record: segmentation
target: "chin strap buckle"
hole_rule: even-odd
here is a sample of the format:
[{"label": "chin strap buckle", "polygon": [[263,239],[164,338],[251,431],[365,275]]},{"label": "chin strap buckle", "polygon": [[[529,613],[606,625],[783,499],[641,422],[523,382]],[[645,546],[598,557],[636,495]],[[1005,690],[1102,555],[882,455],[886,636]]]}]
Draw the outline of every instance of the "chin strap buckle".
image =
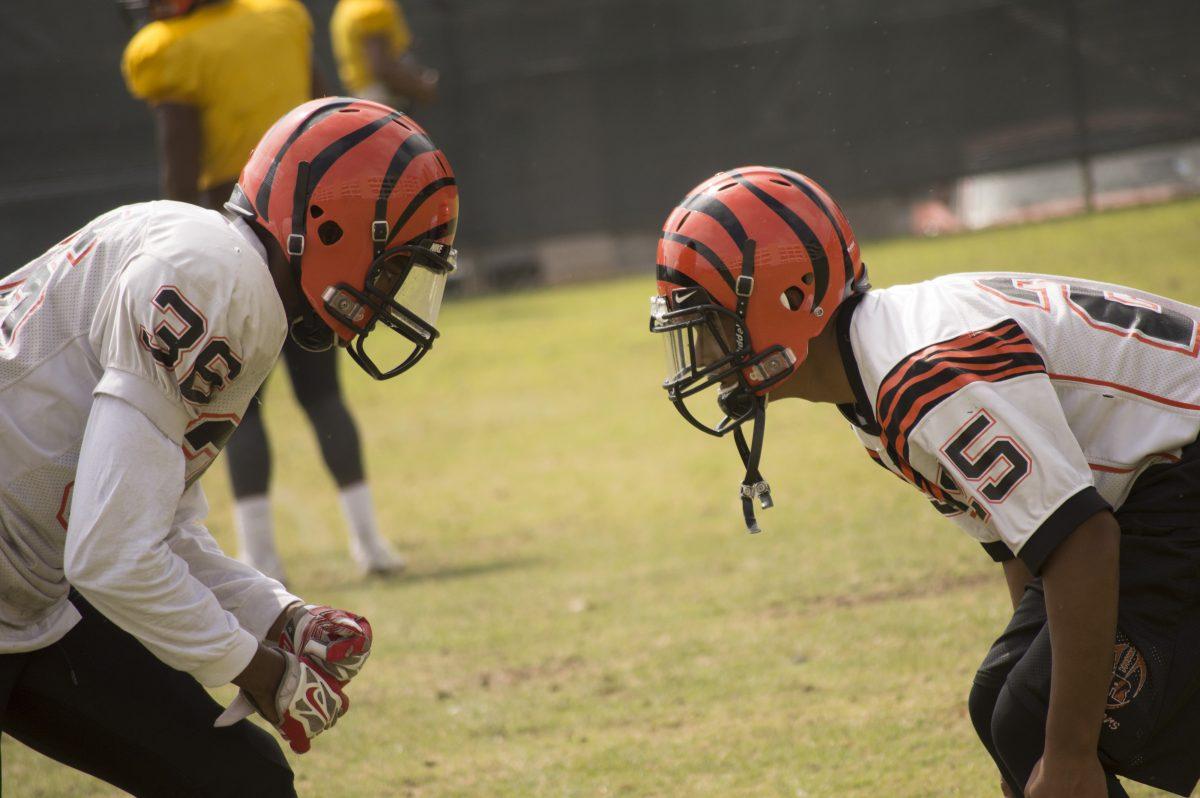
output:
[{"label": "chin strap buckle", "polygon": [[761,480],[751,484],[747,484],[743,483],[740,487],[740,497],[745,499],[758,500],[762,509],[770,509],[773,505],[773,501],[770,494],[770,487],[767,481]]}]

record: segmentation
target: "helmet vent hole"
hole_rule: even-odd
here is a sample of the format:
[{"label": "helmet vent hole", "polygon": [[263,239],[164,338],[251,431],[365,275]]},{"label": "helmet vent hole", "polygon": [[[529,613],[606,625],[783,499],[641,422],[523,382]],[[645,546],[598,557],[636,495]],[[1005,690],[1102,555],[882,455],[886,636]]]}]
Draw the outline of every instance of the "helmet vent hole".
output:
[{"label": "helmet vent hole", "polygon": [[791,184],[784,180],[773,178],[768,181],[774,184],[790,188]]},{"label": "helmet vent hole", "polygon": [[722,186],[717,189],[718,192],[724,191],[737,185],[737,181],[732,181]]},{"label": "helmet vent hole", "polygon": [[310,208],[310,214],[313,219],[320,218],[324,213],[324,210],[319,206],[314,204]]},{"label": "helmet vent hole", "polygon": [[342,237],[343,233],[342,228],[335,221],[329,220],[320,225],[317,230],[318,236],[322,243],[326,245],[331,245],[337,242]]},{"label": "helmet vent hole", "polygon": [[782,293],[780,297],[781,302],[786,309],[793,311],[797,311],[801,309],[803,305],[805,295],[803,290],[798,286],[791,286]]},{"label": "helmet vent hole", "polygon": [[676,232],[681,229],[684,224],[691,215],[693,213],[689,210],[680,220],[675,228]]},{"label": "helmet vent hole", "polygon": [[405,122],[403,118],[398,117],[393,119],[394,122],[401,127],[411,132],[414,132],[411,126]]},{"label": "helmet vent hole", "polygon": [[351,113],[359,113],[359,109],[355,108],[343,108],[338,111],[338,113],[344,113],[342,114]]},{"label": "helmet vent hole", "polygon": [[802,282],[806,285],[811,286],[814,282],[814,276],[811,272],[803,275]]}]

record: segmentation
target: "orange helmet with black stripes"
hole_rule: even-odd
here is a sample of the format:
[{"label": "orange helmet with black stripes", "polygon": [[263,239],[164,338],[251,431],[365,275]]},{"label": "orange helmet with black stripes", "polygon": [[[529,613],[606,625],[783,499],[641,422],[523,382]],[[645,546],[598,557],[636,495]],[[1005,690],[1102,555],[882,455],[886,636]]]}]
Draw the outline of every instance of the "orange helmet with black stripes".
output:
[{"label": "orange helmet with black stripes", "polygon": [[[424,130],[405,114],[378,103],[343,97],[327,97],[302,104],[277,121],[261,139],[243,170],[227,207],[267,232],[288,258],[298,286],[312,310],[291,320],[291,336],[306,349],[325,349],[341,338],[358,364],[377,379],[387,379],[411,367],[427,352],[439,334],[435,326],[447,277],[455,269],[456,253],[452,246],[458,219],[458,189],[449,163]],[[381,369],[366,349],[367,337],[381,325],[400,335],[408,345],[394,367]]]},{"label": "orange helmet with black stripes", "polygon": [[[660,237],[657,256],[658,293],[652,299],[650,330],[666,335],[669,373],[664,385],[672,402],[690,424],[716,436],[734,431],[747,472],[742,499],[757,497],[769,507],[769,490],[756,471],[765,414],[765,394],[793,373],[808,354],[809,342],[820,333],[846,298],[867,288],[866,273],[852,229],[839,207],[821,185],[796,171],[771,167],[747,166],[719,173],[694,188],[668,216]],[[754,443],[746,444],[740,427],[755,419]],[[752,512],[747,512],[747,525],[756,530]]]}]

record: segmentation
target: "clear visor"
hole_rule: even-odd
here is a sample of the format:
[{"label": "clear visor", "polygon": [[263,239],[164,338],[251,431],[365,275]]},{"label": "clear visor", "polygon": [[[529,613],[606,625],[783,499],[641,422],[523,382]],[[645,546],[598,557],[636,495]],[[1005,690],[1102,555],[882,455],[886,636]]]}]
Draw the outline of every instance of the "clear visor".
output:
[{"label": "clear visor", "polygon": [[[456,252],[448,246],[433,241],[414,246],[406,246],[384,254],[372,265],[363,293],[344,283],[327,289],[324,299],[327,310],[356,334],[350,343],[350,355],[370,374],[378,379],[387,379],[409,369],[428,351],[439,334],[436,325],[449,275],[455,268]],[[382,369],[377,363],[397,363],[392,369]],[[396,334],[386,336],[379,332],[385,327]]]},{"label": "clear visor", "polygon": [[702,377],[712,372],[725,370],[736,350],[736,325],[733,320],[704,309],[669,311],[666,299],[660,296],[651,297],[651,323],[653,331],[662,335],[664,339],[667,371],[664,385]]},{"label": "clear visor", "polygon": [[[403,253],[390,258],[382,264],[372,283],[372,288],[384,296],[391,297],[393,302],[430,327],[435,327],[440,310],[449,273],[448,271],[432,268],[420,262],[414,263],[408,253]],[[424,339],[431,340],[430,332],[403,315],[393,312],[385,322],[391,327],[393,321],[398,322]]]},{"label": "clear visor", "polygon": [[711,431],[720,431],[743,414],[743,409],[728,401],[743,383],[739,378],[739,352],[736,342],[737,323],[730,317],[708,308],[670,310],[664,296],[651,297],[651,330],[664,338],[667,376],[664,382],[670,397],[686,415]]}]

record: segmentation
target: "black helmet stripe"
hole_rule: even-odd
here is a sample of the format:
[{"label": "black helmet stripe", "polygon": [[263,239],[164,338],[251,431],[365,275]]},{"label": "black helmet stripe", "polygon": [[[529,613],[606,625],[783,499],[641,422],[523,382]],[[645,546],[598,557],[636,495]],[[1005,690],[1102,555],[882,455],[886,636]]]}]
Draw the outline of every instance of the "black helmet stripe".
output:
[{"label": "black helmet stripe", "polygon": [[337,110],[353,104],[356,100],[345,98],[338,98],[312,111],[292,132],[274,157],[255,198],[256,208],[264,220],[268,220],[269,201],[277,168],[285,155],[298,138],[310,127],[321,119]]},{"label": "black helmet stripe", "polygon": [[685,287],[694,287],[704,289],[695,279],[685,273],[674,269],[663,264],[657,264],[657,280]]},{"label": "black helmet stripe", "polygon": [[714,219],[722,226],[733,241],[740,252],[743,248],[747,239],[747,235],[742,225],[733,212],[715,197],[705,191],[684,199],[680,207],[701,213]]},{"label": "black helmet stripe", "polygon": [[375,219],[386,220],[386,212],[388,199],[405,171],[410,164],[418,155],[435,151],[436,147],[429,138],[418,133],[414,133],[404,140],[393,156],[385,172],[376,202]]},{"label": "black helmet stripe", "polygon": [[832,211],[810,185],[785,171],[779,171],[781,177],[801,190],[822,212],[829,220],[839,239],[842,255],[845,280],[845,287],[843,296],[850,296],[855,281],[854,266],[842,229]]},{"label": "black helmet stripe", "polygon": [[442,177],[429,183],[411,199],[408,205],[401,213],[392,226],[386,243],[390,244],[396,235],[428,198],[444,187],[456,185],[456,180],[452,177]]},{"label": "black helmet stripe", "polygon": [[814,276],[813,297],[813,307],[820,305],[827,293],[829,281],[829,269],[828,256],[819,238],[808,225],[791,209],[760,187],[747,180],[739,174],[734,174],[735,179],[782,219],[803,244],[812,264]]},{"label": "black helmet stripe", "polygon": [[457,218],[453,218],[425,231],[417,236],[413,237],[410,241],[419,242],[429,239],[436,240],[445,237],[455,235],[457,223]]},{"label": "black helmet stripe", "polygon": [[327,171],[346,153],[376,132],[403,115],[398,112],[392,112],[354,130],[344,135],[327,146],[312,159],[311,163],[309,181],[309,196]]},{"label": "black helmet stripe", "polygon": [[682,244],[704,258],[718,273],[729,287],[731,291],[735,291],[735,281],[727,267],[716,253],[706,245],[697,240],[678,233],[668,232],[662,232],[662,239]]}]

